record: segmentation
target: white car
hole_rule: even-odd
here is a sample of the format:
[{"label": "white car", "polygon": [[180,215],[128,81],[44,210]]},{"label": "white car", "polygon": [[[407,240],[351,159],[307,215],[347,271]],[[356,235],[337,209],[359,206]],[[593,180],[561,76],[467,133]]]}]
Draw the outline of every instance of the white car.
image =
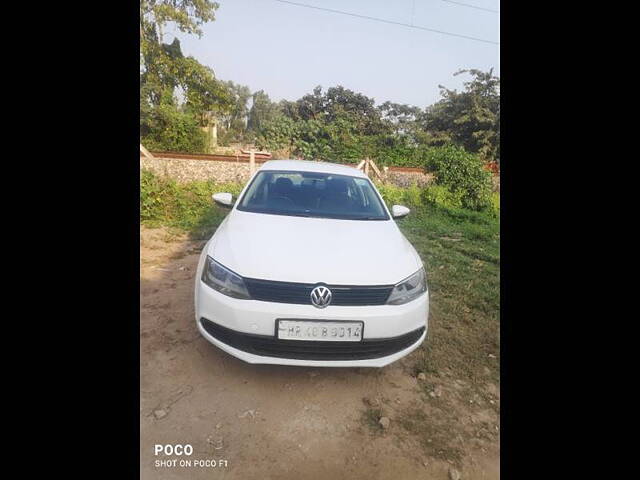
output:
[{"label": "white car", "polygon": [[267,161],[255,174],[236,200],[228,193],[216,193],[213,197],[216,204],[232,209],[202,251],[195,279],[195,317],[198,329],[207,340],[226,352],[249,363],[313,366],[356,367],[382,367],[414,351],[426,339],[429,299],[425,269],[418,254],[393,221],[408,214],[409,208],[396,205],[389,211],[376,188],[363,172],[354,168],[330,163],[287,160]]}]

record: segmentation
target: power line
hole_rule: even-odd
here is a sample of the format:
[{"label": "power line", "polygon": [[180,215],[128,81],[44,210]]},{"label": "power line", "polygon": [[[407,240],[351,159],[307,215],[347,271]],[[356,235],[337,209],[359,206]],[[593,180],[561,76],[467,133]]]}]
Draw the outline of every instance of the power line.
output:
[{"label": "power line", "polygon": [[466,7],[485,11],[499,14],[500,12],[496,10],[486,8],[468,4],[460,2],[449,0],[441,0],[448,3],[456,4],[457,5]]},{"label": "power line", "polygon": [[337,10],[305,4],[284,0],[274,0],[281,3],[282,3],[329,12],[370,20],[422,30],[466,39],[476,41],[497,45],[499,45],[499,42],[484,39],[460,34],[438,30],[430,28],[424,27],[373,17]]}]

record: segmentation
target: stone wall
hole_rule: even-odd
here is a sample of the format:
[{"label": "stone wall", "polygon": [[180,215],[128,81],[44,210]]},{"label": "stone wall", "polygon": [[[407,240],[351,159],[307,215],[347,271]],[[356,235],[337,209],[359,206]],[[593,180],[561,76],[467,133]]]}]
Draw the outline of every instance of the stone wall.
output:
[{"label": "stone wall", "polygon": [[433,180],[433,176],[434,175],[420,172],[414,172],[392,171],[390,168],[387,173],[387,179],[390,183],[400,187],[407,187],[416,184],[420,187],[423,187],[429,184]]},{"label": "stone wall", "polygon": [[[249,163],[240,161],[222,161],[176,158],[154,158],[140,157],[140,169],[149,170],[159,175],[166,175],[180,182],[187,182],[197,180],[213,180],[217,183],[228,183],[232,182],[245,183],[250,177]],[[391,183],[402,187],[406,187],[417,183],[420,187],[427,184],[432,180],[432,175],[416,171],[395,171],[390,168],[387,174]],[[256,162],[258,169],[262,162]]]},{"label": "stone wall", "polygon": [[[216,161],[187,159],[167,158],[152,158],[140,157],[140,169],[149,170],[159,175],[165,175],[170,177],[181,183],[198,180],[213,180],[217,183],[245,183],[250,177],[250,171],[249,164],[244,162]],[[257,162],[257,167],[261,164]]]}]

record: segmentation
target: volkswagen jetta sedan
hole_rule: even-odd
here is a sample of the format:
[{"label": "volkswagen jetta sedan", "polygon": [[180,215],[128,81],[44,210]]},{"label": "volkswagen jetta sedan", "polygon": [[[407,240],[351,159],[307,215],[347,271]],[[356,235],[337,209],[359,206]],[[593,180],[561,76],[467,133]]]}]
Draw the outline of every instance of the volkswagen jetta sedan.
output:
[{"label": "volkswagen jetta sedan", "polygon": [[362,171],[350,167],[327,163],[286,160],[265,162],[236,199],[230,193],[216,193],[212,198],[218,204],[231,210],[203,249],[197,269],[195,291],[195,316],[198,329],[207,340],[226,352],[249,363],[341,367],[382,367],[406,355],[418,347],[427,335],[429,300],[425,268],[416,251],[403,235],[394,220],[410,213],[406,207],[395,205],[389,210],[375,187]]}]

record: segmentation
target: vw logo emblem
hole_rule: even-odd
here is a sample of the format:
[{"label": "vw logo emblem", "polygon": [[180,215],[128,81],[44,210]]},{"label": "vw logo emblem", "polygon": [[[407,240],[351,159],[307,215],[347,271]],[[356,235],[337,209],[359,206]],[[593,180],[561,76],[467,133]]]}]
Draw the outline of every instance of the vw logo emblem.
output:
[{"label": "vw logo emblem", "polygon": [[310,295],[311,301],[314,306],[318,308],[324,308],[330,304],[332,298],[332,294],[329,288],[322,286],[317,286],[312,290]]}]

